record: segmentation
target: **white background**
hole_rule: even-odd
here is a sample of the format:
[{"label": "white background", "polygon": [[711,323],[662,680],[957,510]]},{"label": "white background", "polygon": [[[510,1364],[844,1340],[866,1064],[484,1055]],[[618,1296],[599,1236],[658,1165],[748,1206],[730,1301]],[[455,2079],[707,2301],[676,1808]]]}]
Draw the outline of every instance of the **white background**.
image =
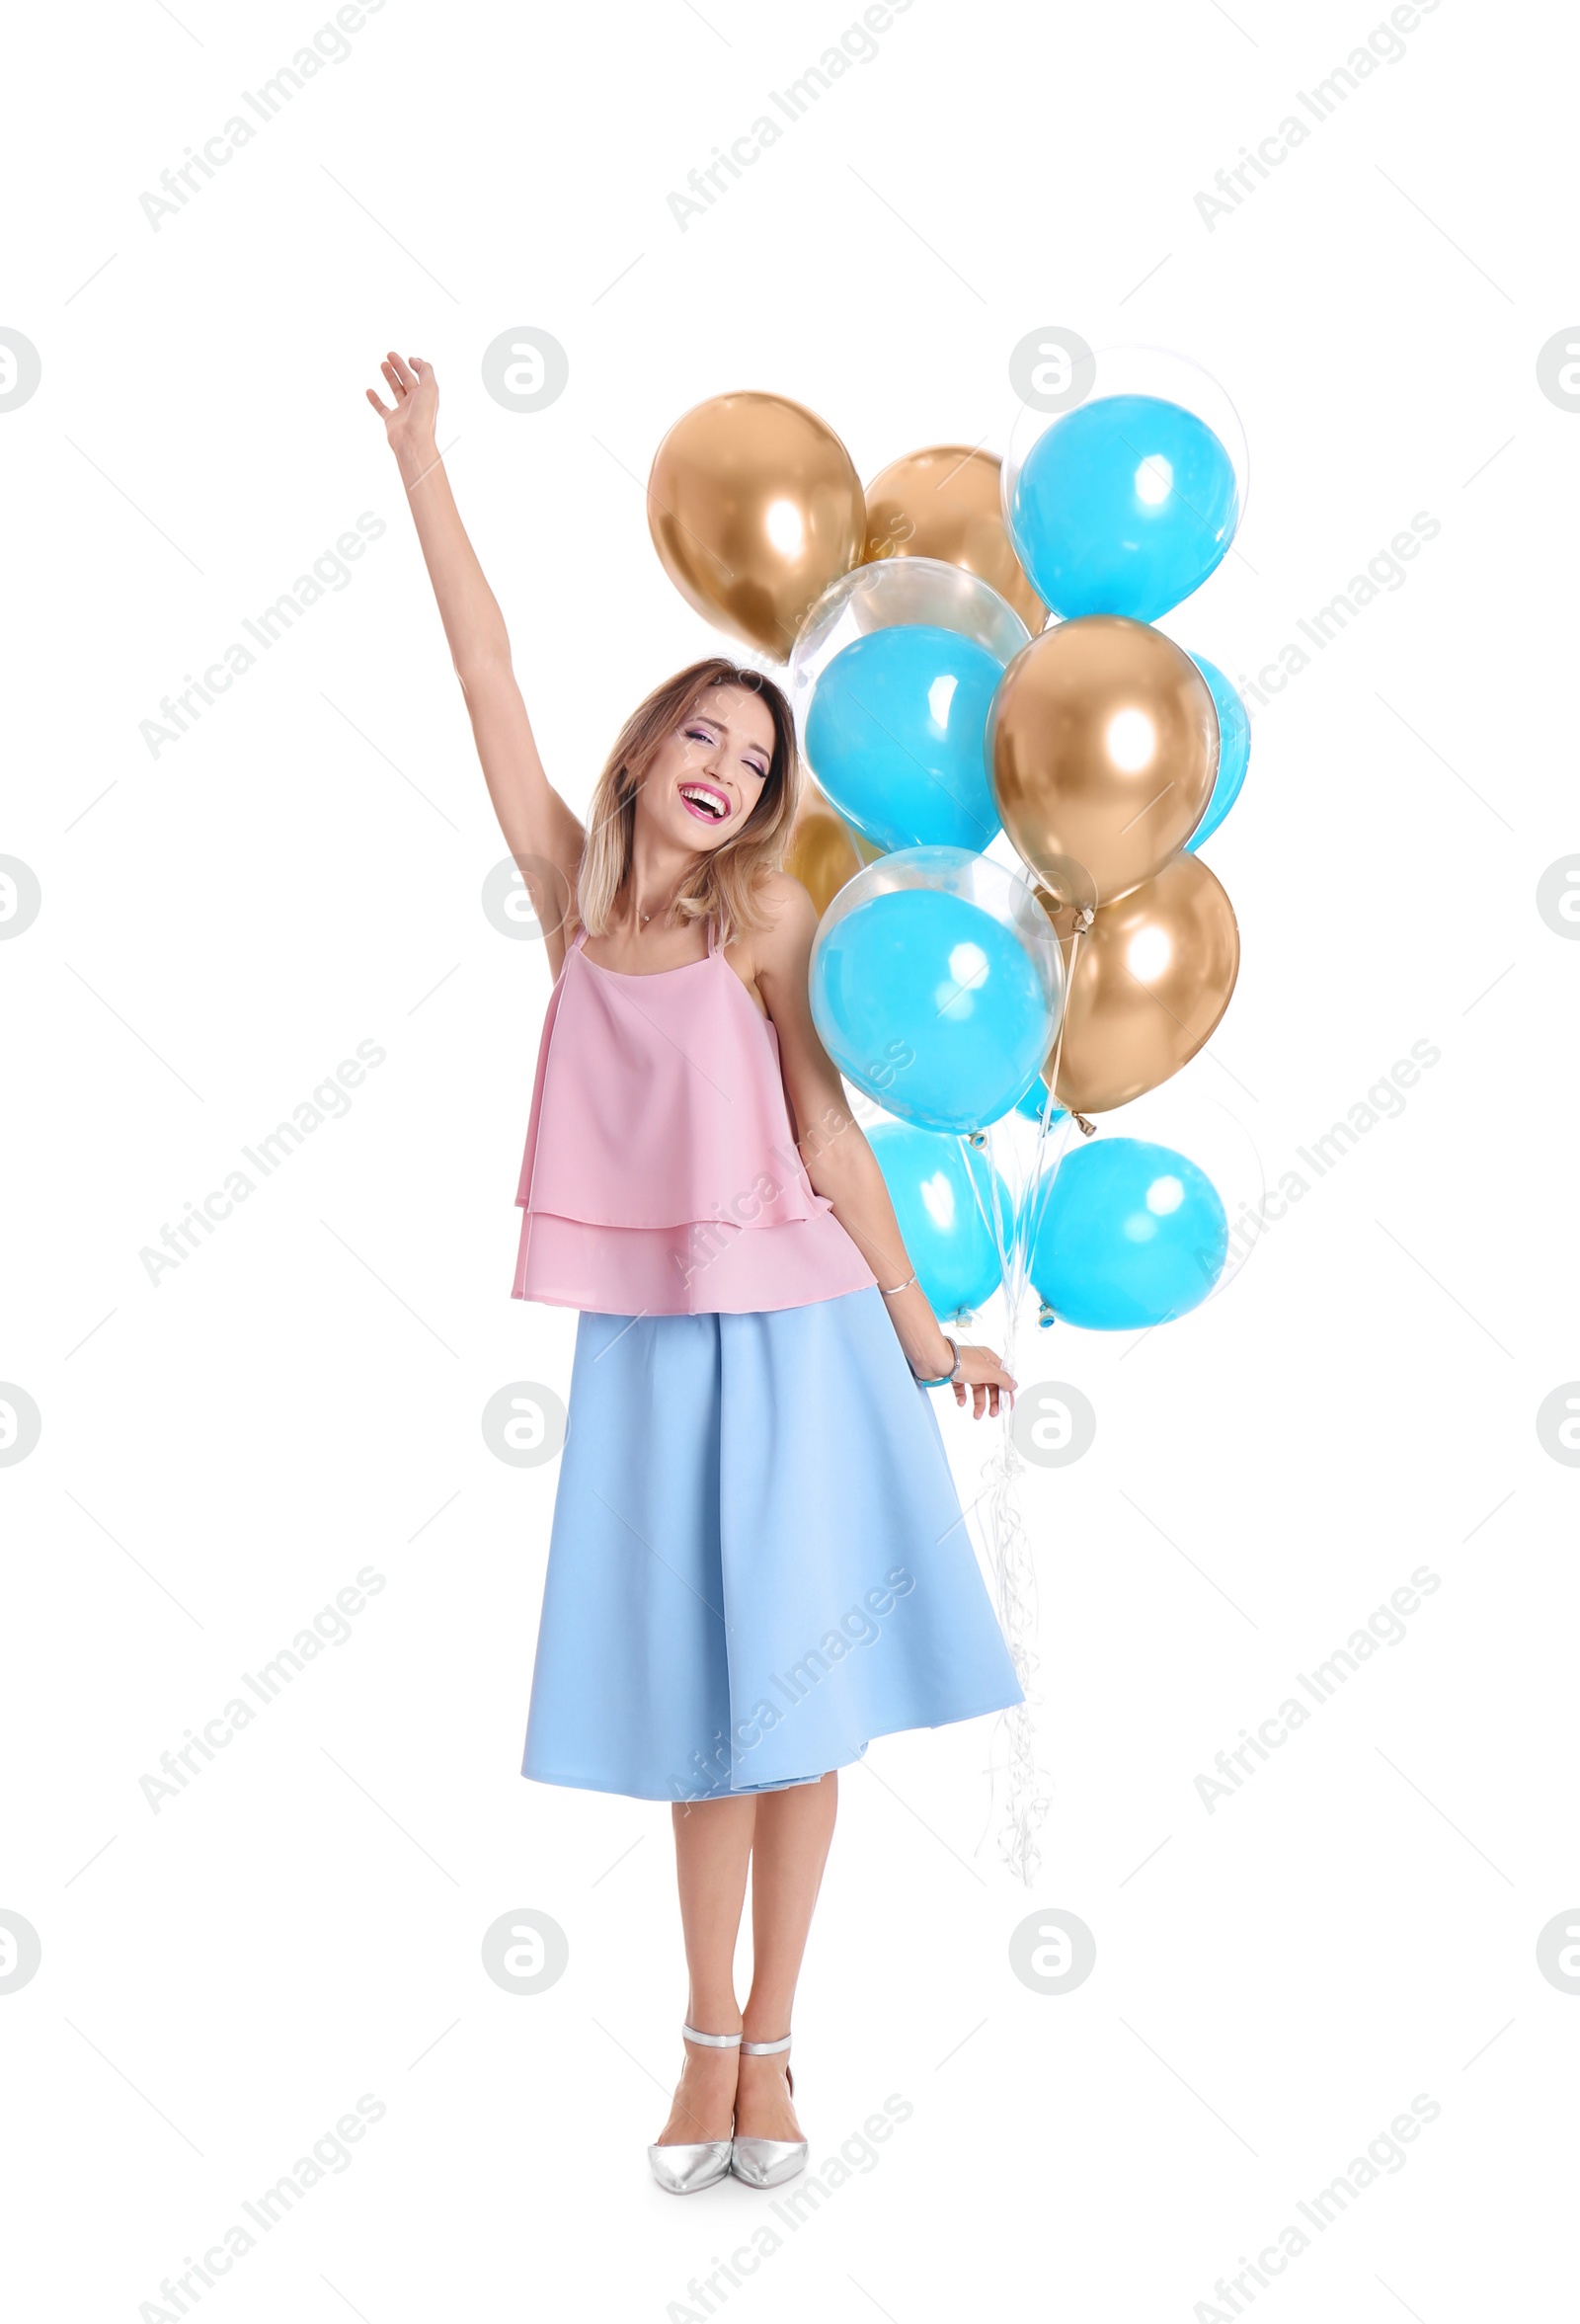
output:
[{"label": "white background", "polygon": [[[1144,1341],[1023,1326],[1021,1375],[1081,1386],[1099,1416],[1087,1456],[1024,1480],[1041,1590],[1038,1742],[1054,1803],[1030,1895],[997,1862],[989,1723],[884,1741],[851,1773],[797,2010],[798,2098],[819,2165],[895,2092],[913,2114],[718,2310],[915,2323],[973,2312],[1185,2319],[1422,2092],[1441,2116],[1258,2300],[1284,2320],[1550,2314],[1573,2184],[1576,2001],[1538,1971],[1538,1931],[1575,1907],[1574,1475],[1538,1443],[1537,1406],[1574,1374],[1572,1001],[1580,957],[1537,913],[1538,877],[1578,845],[1571,686],[1579,420],[1539,391],[1537,352],[1572,323],[1572,30],[1556,12],[1451,0],[1214,231],[1194,200],[1386,17],[1382,8],[1152,0],[1116,10],[925,0],[684,233],[666,199],[841,35],[858,9],[664,0],[597,13],[397,1],[157,233],[138,200],[328,20],[308,7],[134,4],[24,14],[11,31],[6,324],[41,351],[40,391],[1,419],[9,698],[1,844],[42,883],[39,921],[2,946],[8,1193],[0,1370],[40,1407],[38,1450],[4,1471],[8,1816],[0,1903],[40,1931],[42,1966],[0,2004],[16,2315],[129,2320],[367,2092],[384,2119],[201,2302],[230,2320],[704,2314],[685,2288],[772,2214],[736,2185],[677,2204],[647,2182],[685,2000],[664,1808],[524,1785],[517,1774],[555,1473],[495,1460],[478,1415],[508,1381],[567,1385],[574,1318],[511,1302],[515,1178],[547,976],[538,947],[500,936],[478,901],[502,850],[381,428],[361,398],[390,343],[435,363],[454,489],[501,600],[550,772],[580,805],[625,708],[713,637],[669,587],[647,538],[642,483],[665,427],[702,396],[752,385],[802,398],[840,431],[863,477],[921,443],[1006,441],[1011,347],[1043,325],[1185,350],[1234,395],[1255,462],[1240,550],[1167,626],[1233,675],[1256,670],[1420,510],[1443,527],[1423,556],[1257,719],[1246,793],[1206,853],[1236,903],[1244,963],[1227,1018],[1177,1093],[1232,1096],[1273,1181],[1419,1039],[1442,1061],[1278,1226],[1225,1296]],[[156,1289],[137,1255],[365,1038],[388,1052],[354,1100]],[[156,761],[138,728],[366,510],[388,527],[335,593]],[[334,1648],[157,1815],[138,1783],[367,1564],[387,1581]],[[1442,1586],[1303,1732],[1212,1815],[1194,1782],[1423,1563]],[[522,324],[563,341],[571,383],[551,409],[513,415],[483,392],[481,350]],[[546,1993],[508,1995],[482,1972],[483,1930],[522,1906],[564,1926],[570,1967]],[[1091,1926],[1097,1966],[1076,1992],[1033,1993],[1009,1969],[1010,1932],[1052,1906]],[[968,1498],[990,1444],[949,1406],[945,1430]]]}]

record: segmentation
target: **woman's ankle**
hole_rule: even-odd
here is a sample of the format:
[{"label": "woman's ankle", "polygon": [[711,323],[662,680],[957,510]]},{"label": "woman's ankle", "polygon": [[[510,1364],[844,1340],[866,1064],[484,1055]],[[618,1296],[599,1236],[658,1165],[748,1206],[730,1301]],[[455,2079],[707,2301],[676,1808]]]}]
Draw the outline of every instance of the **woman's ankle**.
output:
[{"label": "woman's ankle", "polygon": [[791,2033],[791,2010],[788,2004],[775,2000],[762,2005],[750,1996],[742,2016],[743,2040],[750,2042],[778,2042]]},{"label": "woman's ankle", "polygon": [[721,2036],[733,2036],[742,2032],[743,2017],[740,2005],[732,1999],[717,2001],[711,2004],[688,2004],[685,2023],[700,2033]]}]

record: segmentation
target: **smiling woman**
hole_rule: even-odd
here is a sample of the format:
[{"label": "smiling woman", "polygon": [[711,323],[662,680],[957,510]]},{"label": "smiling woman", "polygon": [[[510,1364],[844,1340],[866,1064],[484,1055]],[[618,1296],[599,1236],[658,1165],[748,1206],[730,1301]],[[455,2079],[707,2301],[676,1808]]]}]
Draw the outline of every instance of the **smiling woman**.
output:
[{"label": "smiling woman", "polygon": [[[501,830],[531,891],[556,983],[544,1016],[517,1197],[523,1215],[514,1295],[581,1311],[521,1772],[536,1782],[671,1803],[689,1986],[686,2068],[649,2166],[666,2192],[687,2194],[725,2176],[772,2187],[806,2166],[784,2057],[796,1982],[834,1820],[838,1773],[881,1735],[991,1715],[1024,1699],[973,1554],[927,1388],[947,1383],[980,1419],[1014,1391],[995,1352],[942,1334],[907,1254],[884,1178],[812,1019],[808,973],[819,917],[806,890],[780,868],[801,781],[790,704],[766,676],[716,656],[660,683],[625,721],[593,789],[585,826],[548,780],[514,674],[505,624],[456,513],[434,438],[437,390],[429,365],[391,355],[382,367],[394,406],[368,391],[396,452]],[[749,1869],[753,1888],[753,1981],[743,2012],[733,1964]]]},{"label": "smiling woman", "polygon": [[[587,841],[578,870],[577,910],[590,937],[611,936],[618,896],[632,861],[639,793],[658,830],[692,859],[675,888],[669,908],[682,926],[713,919],[723,949],[759,917],[753,899],[761,877],[782,855],[799,797],[799,768],[790,714],[779,690],[757,673],[716,657],[684,670],[653,691],[625,721],[589,802]],[[638,933],[655,915],[639,911]]]}]

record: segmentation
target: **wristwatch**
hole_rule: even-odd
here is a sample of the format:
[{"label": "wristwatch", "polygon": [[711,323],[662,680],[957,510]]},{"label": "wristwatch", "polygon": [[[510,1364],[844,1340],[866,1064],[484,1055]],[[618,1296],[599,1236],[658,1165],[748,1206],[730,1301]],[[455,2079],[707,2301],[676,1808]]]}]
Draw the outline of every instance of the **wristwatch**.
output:
[{"label": "wristwatch", "polygon": [[918,1377],[917,1384],[928,1388],[939,1385],[958,1384],[961,1378],[961,1361],[958,1343],[948,1332],[942,1334],[951,1348],[954,1359],[953,1369],[946,1374],[924,1379]]}]

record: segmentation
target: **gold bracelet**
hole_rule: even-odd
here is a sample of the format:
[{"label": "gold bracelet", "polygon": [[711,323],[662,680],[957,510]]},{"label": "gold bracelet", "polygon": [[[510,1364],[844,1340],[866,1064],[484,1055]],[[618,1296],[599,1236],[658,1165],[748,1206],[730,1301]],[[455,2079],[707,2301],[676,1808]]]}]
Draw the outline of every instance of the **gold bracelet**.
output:
[{"label": "gold bracelet", "polygon": [[917,1282],[917,1277],[913,1272],[904,1283],[891,1289],[879,1286],[882,1296],[889,1297],[897,1295]]}]

